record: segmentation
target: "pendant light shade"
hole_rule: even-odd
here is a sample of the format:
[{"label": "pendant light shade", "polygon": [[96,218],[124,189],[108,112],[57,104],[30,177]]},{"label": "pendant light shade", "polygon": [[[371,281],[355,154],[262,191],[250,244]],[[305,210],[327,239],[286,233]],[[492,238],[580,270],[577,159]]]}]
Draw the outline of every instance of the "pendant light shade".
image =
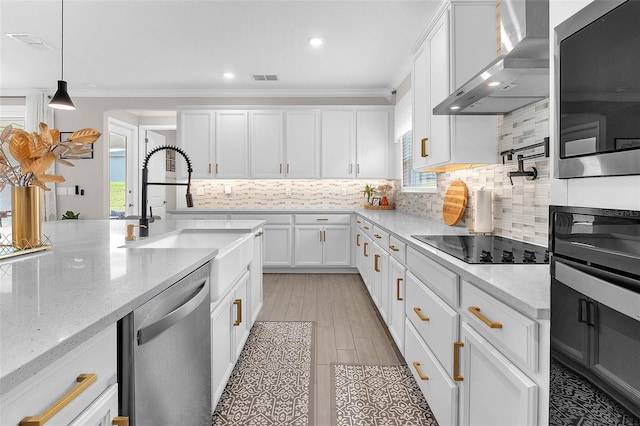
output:
[{"label": "pendant light shade", "polygon": [[58,88],[54,96],[49,103],[49,107],[57,109],[66,110],[74,110],[76,109],[67,91],[67,82],[62,80],[58,80]]},{"label": "pendant light shade", "polygon": [[57,90],[54,96],[49,103],[49,107],[64,110],[74,110],[76,109],[67,91],[67,83],[64,79],[64,0],[61,0],[61,78],[58,82]]}]

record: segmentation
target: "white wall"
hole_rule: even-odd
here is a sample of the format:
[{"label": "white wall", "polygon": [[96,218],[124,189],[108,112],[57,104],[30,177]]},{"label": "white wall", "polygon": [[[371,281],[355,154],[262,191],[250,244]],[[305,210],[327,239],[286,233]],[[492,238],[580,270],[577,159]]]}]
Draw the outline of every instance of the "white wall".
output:
[{"label": "white wall", "polygon": [[[640,210],[640,176],[627,176],[621,177],[584,178],[580,179],[551,179],[550,204],[594,207],[628,209]],[[551,60],[550,69],[554,69],[554,62],[555,27],[593,1],[594,0],[550,0],[550,56]],[[550,123],[551,135],[551,158],[555,158],[555,146],[556,112],[555,87],[554,74],[552,70],[551,75]],[[552,177],[554,171],[552,161]]]}]

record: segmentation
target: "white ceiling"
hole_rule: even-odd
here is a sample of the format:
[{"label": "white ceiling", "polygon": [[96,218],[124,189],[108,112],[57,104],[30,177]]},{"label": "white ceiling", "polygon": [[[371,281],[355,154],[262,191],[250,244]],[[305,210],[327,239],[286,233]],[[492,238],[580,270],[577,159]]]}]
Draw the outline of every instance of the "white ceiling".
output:
[{"label": "white ceiling", "polygon": [[[217,94],[273,94],[378,96],[389,93],[407,73],[411,49],[420,36],[438,4],[437,0],[340,1],[202,0],[64,0],[64,76],[72,96],[209,96]],[[0,0],[0,95],[22,95],[34,88],[55,90],[61,71],[61,0]],[[29,33],[51,45],[54,50],[38,49],[21,44],[4,34],[9,33]],[[251,74],[278,74],[278,82],[254,82]],[[326,42],[319,50],[308,46],[307,39],[312,36],[322,36]],[[233,72],[237,77],[229,82],[221,76],[226,71]]]}]

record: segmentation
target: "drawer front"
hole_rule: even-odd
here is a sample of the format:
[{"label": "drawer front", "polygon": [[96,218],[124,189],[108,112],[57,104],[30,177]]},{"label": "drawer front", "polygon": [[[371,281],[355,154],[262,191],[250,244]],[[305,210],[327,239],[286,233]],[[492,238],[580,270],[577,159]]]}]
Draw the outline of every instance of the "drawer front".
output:
[{"label": "drawer front", "polygon": [[114,418],[118,416],[118,384],[113,384],[97,399],[88,407],[84,410],[82,414],[73,421],[69,426],[82,426],[105,425],[111,425]]},{"label": "drawer front", "polygon": [[391,234],[389,237],[389,250],[392,255],[402,263],[406,263],[406,243],[405,243]]},{"label": "drawer front", "polygon": [[389,243],[389,233],[374,225],[372,231],[373,240],[378,243],[378,245],[388,252],[389,251],[391,250],[388,249]]},{"label": "drawer front", "polygon": [[361,223],[357,225],[362,229],[363,232],[372,237],[373,231],[373,227],[372,223],[366,220],[362,219],[360,219]]},{"label": "drawer front", "polygon": [[407,265],[410,270],[432,290],[450,304],[454,307],[458,307],[459,297],[459,277],[454,273],[412,248],[410,246],[407,250]]},{"label": "drawer front", "polygon": [[463,280],[462,285],[462,311],[465,319],[479,333],[516,363],[527,367],[533,371],[538,371],[538,325],[536,321],[511,308],[473,285]]},{"label": "drawer front", "polygon": [[411,273],[407,273],[405,310],[406,316],[435,355],[447,372],[453,377],[453,369],[452,354],[453,342],[458,340],[459,314],[449,306],[439,297],[422,283]]},{"label": "drawer front", "polygon": [[231,214],[230,217],[231,220],[266,220],[266,224],[292,224],[292,215],[284,214]]},{"label": "drawer front", "polygon": [[312,225],[337,224],[341,224],[350,225],[351,221],[351,215],[347,214],[307,214],[301,215],[300,213],[295,215],[295,224]]},{"label": "drawer front", "polygon": [[440,425],[456,425],[458,414],[458,386],[448,375],[446,371],[439,364],[434,355],[424,343],[408,319],[405,324],[405,360],[436,418]]},{"label": "drawer front", "polygon": [[0,425],[16,425],[26,417],[40,416],[57,401],[78,385],[83,385],[76,379],[83,374],[93,374],[97,376],[95,382],[87,381],[88,386],[65,407],[55,414],[47,424],[68,424],[84,410],[110,386],[116,382],[117,360],[116,325],[114,324],[105,330],[97,334],[45,368],[37,374],[19,385],[7,394],[3,396],[0,402]]}]

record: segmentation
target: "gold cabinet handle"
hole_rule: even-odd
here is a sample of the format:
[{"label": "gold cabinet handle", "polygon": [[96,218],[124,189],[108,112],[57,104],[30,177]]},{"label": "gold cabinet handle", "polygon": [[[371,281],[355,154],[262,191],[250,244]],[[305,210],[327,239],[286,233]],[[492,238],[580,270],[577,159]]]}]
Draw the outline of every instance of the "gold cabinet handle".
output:
[{"label": "gold cabinet handle", "polygon": [[380,255],[376,254],[374,256],[374,268],[375,272],[381,272],[379,268],[379,263]]},{"label": "gold cabinet handle", "polygon": [[41,426],[69,404],[92,384],[97,381],[97,374],[81,374],[76,378],[77,385],[46,409],[44,413],[39,416],[31,417],[26,417],[18,424],[21,426]]},{"label": "gold cabinet handle", "polygon": [[377,234],[374,234],[374,237],[378,239],[381,239],[382,238],[381,235]]},{"label": "gold cabinet handle", "polygon": [[428,140],[428,138],[422,138],[421,141],[421,157],[423,157],[423,158],[428,156],[426,148],[426,144]]},{"label": "gold cabinet handle", "polygon": [[367,226],[362,227],[366,230],[369,230],[369,227]]},{"label": "gold cabinet handle", "polygon": [[279,168],[279,173],[282,174],[283,170],[283,165],[284,164],[280,163]]},{"label": "gold cabinet handle", "polygon": [[327,221],[330,219],[326,218],[317,218],[316,221]]},{"label": "gold cabinet handle", "polygon": [[208,165],[208,174],[211,174],[212,172],[212,165],[210,162]]},{"label": "gold cabinet handle", "polygon": [[400,249],[396,247],[393,245],[389,245],[389,247],[392,251],[397,252],[400,250]]},{"label": "gold cabinet handle", "polygon": [[235,299],[233,303],[236,307],[236,316],[237,318],[233,325],[235,326],[239,326],[241,324],[242,320],[242,300],[240,299]]},{"label": "gold cabinet handle", "polygon": [[356,220],[357,225],[358,224],[359,224],[363,223],[359,220]]},{"label": "gold cabinet handle", "polygon": [[453,345],[453,377],[454,381],[463,381],[463,376],[460,375],[459,356],[459,348],[464,347],[464,343],[461,341],[456,341]]},{"label": "gold cabinet handle", "polygon": [[286,173],[289,174],[290,166],[288,162],[286,165]]},{"label": "gold cabinet handle", "polygon": [[254,234],[255,239],[256,238],[262,237],[261,236],[265,233],[262,231],[260,231]]},{"label": "gold cabinet handle", "polygon": [[359,248],[361,246],[360,241],[360,234],[357,234],[356,237],[356,244]]},{"label": "gold cabinet handle", "polygon": [[219,165],[220,164],[216,163],[215,168],[215,173],[216,175],[219,174]]},{"label": "gold cabinet handle", "polygon": [[112,425],[115,426],[129,426],[129,417],[115,417],[112,421]]},{"label": "gold cabinet handle", "polygon": [[402,301],[403,299],[404,298],[400,297],[400,285],[403,280],[403,278],[397,278],[396,288],[397,292],[395,293],[397,293],[396,297],[397,301]]},{"label": "gold cabinet handle", "polygon": [[423,314],[422,313],[421,308],[417,307],[414,307],[413,309],[417,316],[423,321],[428,321],[431,319]]},{"label": "gold cabinet handle", "polygon": [[475,306],[469,306],[468,310],[490,328],[495,329],[501,329],[502,327],[502,323],[498,322],[494,322],[490,320],[480,312],[480,308]]},{"label": "gold cabinet handle", "polygon": [[365,257],[368,257],[367,249],[368,243],[366,242],[364,242],[363,247],[364,245],[363,249],[363,253]]},{"label": "gold cabinet handle", "polygon": [[421,380],[429,380],[429,377],[423,374],[420,367],[420,363],[418,362],[413,362],[413,365],[418,375]]}]

